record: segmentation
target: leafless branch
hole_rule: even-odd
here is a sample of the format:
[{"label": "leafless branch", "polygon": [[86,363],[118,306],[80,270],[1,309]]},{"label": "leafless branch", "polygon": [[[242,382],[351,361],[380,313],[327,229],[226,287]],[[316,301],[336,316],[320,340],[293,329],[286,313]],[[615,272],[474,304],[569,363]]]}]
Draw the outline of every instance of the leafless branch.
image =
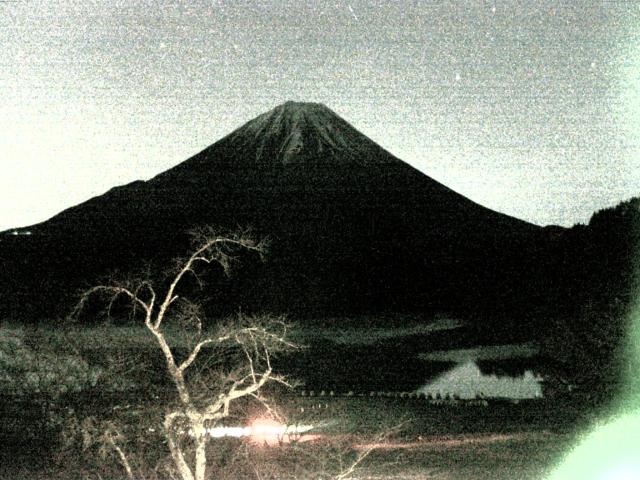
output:
[{"label": "leafless branch", "polygon": [[398,432],[406,426],[407,422],[402,422],[393,427],[380,432],[369,442],[367,447],[359,452],[354,460],[347,466],[341,469],[340,473],[335,476],[335,480],[345,480],[352,477],[366,458],[381,444],[388,440],[390,436]]},{"label": "leafless branch", "polygon": [[104,436],[109,445],[116,453],[122,466],[125,470],[128,480],[134,480],[133,471],[126,455],[122,449],[116,441],[116,438],[120,436],[119,432],[108,429]]},{"label": "leafless branch", "polygon": [[[144,323],[164,355],[167,369],[178,393],[179,405],[165,415],[164,428],[173,464],[182,480],[203,480],[207,466],[205,423],[216,422],[228,416],[235,401],[245,396],[261,403],[269,412],[276,413],[258,392],[270,381],[289,386],[285,378],[273,374],[271,359],[273,352],[298,347],[287,338],[289,327],[282,317],[276,319],[240,315],[233,323],[221,328],[219,334],[202,337],[202,308],[177,295],[177,291],[185,276],[193,275],[200,284],[197,267],[218,264],[226,273],[240,250],[255,252],[262,256],[267,243],[255,241],[246,231],[222,237],[210,229],[202,229],[194,233],[198,243],[189,257],[181,261],[170,278],[168,287],[162,292],[156,292],[150,279],[113,285],[100,285],[87,290],[81,297],[75,313],[80,312],[90,297],[100,294],[109,295],[109,311],[118,297],[124,296],[130,299],[135,309],[141,308],[145,315]],[[224,354],[225,349],[239,349],[243,356],[239,368],[220,376],[219,392],[216,397],[202,396],[202,392],[194,389],[194,384],[201,390],[203,385],[187,380],[185,373],[198,359],[206,347],[209,358]],[[185,359],[177,362],[163,327],[165,320],[170,316],[188,326],[195,326],[195,334]],[[194,434],[195,456],[192,466],[185,455],[179,433],[178,422],[185,423]],[[114,447],[127,471],[127,475],[132,479],[131,467],[122,460],[124,454],[114,442]]]},{"label": "leafless branch", "polygon": [[207,340],[200,341],[193,349],[187,358],[182,362],[178,368],[179,372],[184,372],[196,359],[200,351],[203,347],[207,345],[215,342],[217,340],[211,339],[205,339]]},{"label": "leafless branch", "polygon": [[110,286],[106,285],[100,285],[92,288],[83,293],[78,304],[74,310],[73,314],[78,314],[81,312],[89,298],[96,294],[110,294],[110,306],[116,298],[123,295],[126,297],[130,298],[133,303],[142,307],[146,314],[150,316],[153,306],[154,294],[150,303],[146,303],[141,299],[137,295],[127,288],[115,285]]}]

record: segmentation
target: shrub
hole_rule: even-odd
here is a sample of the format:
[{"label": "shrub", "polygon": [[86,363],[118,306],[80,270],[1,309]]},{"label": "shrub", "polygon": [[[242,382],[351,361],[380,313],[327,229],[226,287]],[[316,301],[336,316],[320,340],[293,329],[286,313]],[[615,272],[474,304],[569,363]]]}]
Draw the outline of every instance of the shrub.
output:
[{"label": "shrub", "polygon": [[37,351],[27,345],[17,332],[3,331],[0,337],[0,395],[23,397],[32,397],[55,398],[70,392],[79,392],[96,386],[102,374],[102,370],[98,368],[93,368],[79,355],[61,353],[53,351],[44,344]]}]

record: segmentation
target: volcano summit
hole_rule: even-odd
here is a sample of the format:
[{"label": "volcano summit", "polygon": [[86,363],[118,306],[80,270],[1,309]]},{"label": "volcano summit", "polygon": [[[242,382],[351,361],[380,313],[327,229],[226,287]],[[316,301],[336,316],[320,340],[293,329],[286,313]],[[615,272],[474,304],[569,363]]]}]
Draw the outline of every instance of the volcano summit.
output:
[{"label": "volcano summit", "polygon": [[247,270],[223,289],[219,305],[305,314],[395,311],[404,310],[460,312],[472,307],[474,312],[507,309],[519,302],[536,278],[531,255],[544,229],[483,207],[458,194],[390,154],[322,104],[288,102],[252,120],[193,157],[147,181],[132,182],[66,210],[47,221],[29,228],[29,236],[1,234],[1,260],[6,267],[0,281],[4,293],[0,307],[9,312],[32,304],[32,315],[64,311],[72,302],[68,294],[112,270],[127,272],[149,262],[161,265],[188,249],[187,231],[201,224],[229,229],[249,226],[258,236],[269,237],[272,247],[266,266],[247,264]]},{"label": "volcano summit", "polygon": [[361,161],[371,161],[388,159],[388,157],[377,155],[381,149],[370,140],[322,104],[288,102],[248,122],[244,127],[230,135],[230,141],[239,147],[244,146],[256,150],[255,162],[266,161],[279,161],[284,164],[317,162],[327,164],[340,160]]}]

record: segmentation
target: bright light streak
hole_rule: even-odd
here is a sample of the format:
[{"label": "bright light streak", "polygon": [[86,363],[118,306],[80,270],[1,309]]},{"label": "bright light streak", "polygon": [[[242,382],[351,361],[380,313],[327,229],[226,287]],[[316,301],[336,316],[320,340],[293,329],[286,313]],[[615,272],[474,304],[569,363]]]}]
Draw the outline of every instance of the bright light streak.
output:
[{"label": "bright light streak", "polygon": [[251,427],[213,427],[206,429],[206,434],[212,438],[233,437],[240,437],[247,436],[251,435]]},{"label": "bright light streak", "polygon": [[[315,428],[311,425],[286,425],[270,419],[257,419],[252,422],[251,425],[242,427],[236,426],[222,426],[206,428],[204,433],[211,438],[217,438],[232,437],[236,438],[247,437],[254,443],[262,445],[276,445],[280,443],[288,443],[291,439],[295,439]],[[189,430],[188,435],[194,436],[193,430]]]}]

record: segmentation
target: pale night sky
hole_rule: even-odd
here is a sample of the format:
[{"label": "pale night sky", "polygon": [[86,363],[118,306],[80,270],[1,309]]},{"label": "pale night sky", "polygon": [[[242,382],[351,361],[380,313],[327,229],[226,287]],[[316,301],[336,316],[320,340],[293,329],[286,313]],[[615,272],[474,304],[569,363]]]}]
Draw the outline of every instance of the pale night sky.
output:
[{"label": "pale night sky", "polygon": [[640,3],[633,1],[401,1],[188,1],[0,0],[0,230],[39,222],[112,187],[138,179],[146,179],[188,158],[255,116],[287,100],[322,102],[399,158],[480,204],[538,224],[587,222],[592,212],[640,193]]}]

